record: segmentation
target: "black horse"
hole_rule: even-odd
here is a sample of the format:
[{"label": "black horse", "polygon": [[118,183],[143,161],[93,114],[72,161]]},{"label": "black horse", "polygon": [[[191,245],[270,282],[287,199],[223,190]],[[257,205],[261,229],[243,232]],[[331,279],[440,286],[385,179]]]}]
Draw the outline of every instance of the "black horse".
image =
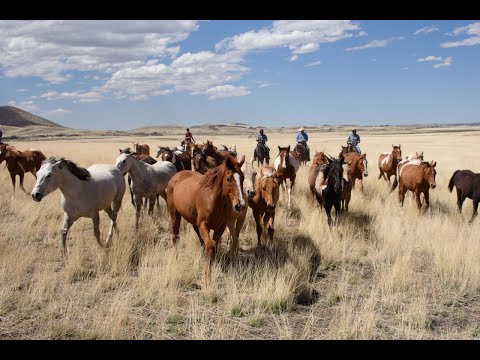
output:
[{"label": "black horse", "polygon": [[269,152],[266,146],[266,145],[259,142],[260,143],[257,143],[256,151],[257,165],[259,167],[263,166],[264,160],[266,163],[266,165],[269,165],[269,159],[270,161]]},{"label": "black horse", "polygon": [[460,213],[462,210],[462,205],[466,198],[469,198],[473,200],[473,211],[472,216],[469,223],[472,223],[477,214],[477,211],[480,199],[480,173],[475,173],[469,170],[456,170],[453,174],[449,182],[448,187],[449,191],[452,192],[454,185],[457,193],[457,204]]},{"label": "black horse", "polygon": [[332,222],[331,211],[332,207],[335,207],[335,225],[339,224],[338,223],[340,213],[342,189],[343,164],[344,158],[342,155],[338,159],[332,158],[328,158],[328,164],[326,169],[324,170],[326,175],[327,183],[326,188],[322,190],[322,194],[320,194],[315,190],[316,198],[320,205],[323,206],[327,214],[329,227],[332,228]]}]

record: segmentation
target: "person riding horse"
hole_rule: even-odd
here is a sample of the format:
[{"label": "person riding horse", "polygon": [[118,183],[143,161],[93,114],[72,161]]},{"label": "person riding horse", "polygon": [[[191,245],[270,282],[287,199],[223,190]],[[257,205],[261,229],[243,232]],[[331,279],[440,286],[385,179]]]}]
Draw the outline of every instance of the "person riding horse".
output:
[{"label": "person riding horse", "polygon": [[195,139],[194,141],[193,136],[189,130],[189,128],[186,129],[185,138],[182,144],[184,147],[185,151],[187,151],[188,144],[191,143],[195,143]]},{"label": "person riding horse", "polygon": [[351,146],[357,153],[361,154],[361,151],[358,145],[360,142],[360,136],[356,133],[356,129],[352,129],[352,134],[350,134],[347,140],[347,145],[351,145]]},{"label": "person riding horse", "polygon": [[268,140],[267,136],[264,134],[264,130],[262,129],[260,129],[259,133],[256,138],[257,144],[257,146],[254,151],[254,159],[252,160],[256,161],[258,156],[257,151],[258,147],[261,146],[264,148],[266,155],[266,159],[268,160],[270,159],[269,155],[269,151],[270,151],[269,147],[266,143]]},{"label": "person riding horse", "polygon": [[310,161],[310,149],[307,143],[308,139],[308,136],[305,131],[303,127],[302,126],[299,130],[299,131],[296,136],[296,140],[297,144],[303,144],[301,145],[305,146],[306,152],[306,161]]}]

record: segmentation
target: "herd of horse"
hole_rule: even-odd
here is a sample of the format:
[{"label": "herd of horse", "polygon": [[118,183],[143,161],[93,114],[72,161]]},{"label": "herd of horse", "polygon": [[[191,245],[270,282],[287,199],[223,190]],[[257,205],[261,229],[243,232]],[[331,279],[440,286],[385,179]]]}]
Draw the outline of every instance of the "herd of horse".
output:
[{"label": "herd of horse", "polygon": [[[114,230],[118,232],[116,220],[126,188],[124,176],[128,173],[128,185],[136,212],[135,225],[138,229],[142,207],[148,206],[148,212],[151,216],[160,196],[165,200],[170,222],[173,244],[177,247],[181,218],[192,225],[208,258],[206,269],[207,278],[223,233],[227,230],[232,240],[229,253],[234,256],[238,253],[240,233],[250,207],[255,221],[258,241],[257,249],[261,248],[262,233],[267,233],[269,240],[273,241],[275,212],[281,186],[284,200],[289,210],[298,171],[304,160],[296,151],[291,151],[290,146],[277,148],[279,152],[273,163],[255,167],[252,161],[245,161],[245,155],[238,159],[236,147],[214,146],[211,141],[201,144],[190,143],[174,148],[159,146],[156,156],[157,160],[150,156],[150,147],[146,144],[133,143],[133,151],[128,148],[120,149],[114,165],[95,164],[86,169],[65,158],[47,157],[40,151],[32,149],[20,151],[10,144],[0,144],[0,164],[5,160],[11,177],[14,193],[16,176],[20,176],[20,188],[28,194],[23,185],[24,173],[31,172],[37,180],[30,196],[37,202],[58,188],[62,192],[61,201],[64,212],[64,219],[61,233],[62,241],[62,251],[66,256],[66,240],[69,229],[79,217],[92,218],[94,235],[99,245],[105,247],[110,246]],[[363,181],[368,175],[366,154],[360,154],[344,146],[336,158],[322,152],[315,152],[309,169],[308,180],[313,199],[325,210],[330,227],[337,225],[342,211],[347,212],[353,189],[358,180],[360,191],[363,195]],[[415,153],[403,159],[401,145],[392,145],[392,150],[381,154],[378,159],[379,179],[383,178],[392,193],[398,185],[398,199],[402,207],[407,191],[413,192],[420,212],[429,208],[429,189],[435,188],[436,161],[424,162],[423,153]],[[463,201],[468,198],[473,199],[473,212],[470,223],[475,219],[480,198],[480,175],[468,170],[458,170],[453,173],[448,185],[450,192],[456,187],[458,208],[461,212]],[[100,239],[99,214],[103,209],[112,221],[105,243]],[[335,219],[331,215],[331,209],[335,207]],[[425,201],[422,205],[421,193]]]}]

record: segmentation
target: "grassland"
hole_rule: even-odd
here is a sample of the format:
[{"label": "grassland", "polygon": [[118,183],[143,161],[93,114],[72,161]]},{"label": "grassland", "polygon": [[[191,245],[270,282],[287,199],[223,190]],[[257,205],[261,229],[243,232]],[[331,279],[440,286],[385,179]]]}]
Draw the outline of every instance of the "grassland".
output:
[{"label": "grassland", "polygon": [[[114,236],[112,248],[107,252],[96,245],[90,219],[79,219],[70,230],[67,243],[69,256],[63,260],[60,250],[60,230],[63,212],[60,205],[60,192],[56,191],[38,203],[18,190],[13,200],[8,170],[0,167],[0,339],[47,339],[468,339],[480,337],[480,263],[479,218],[470,226],[466,223],[472,212],[471,200],[465,202],[463,215],[456,213],[455,194],[448,193],[447,182],[455,169],[469,169],[480,173],[480,163],[475,151],[478,146],[477,127],[419,129],[407,128],[363,129],[361,148],[367,153],[369,176],[365,181],[365,194],[354,191],[349,213],[342,217],[339,227],[329,231],[325,216],[312,199],[307,182],[308,167],[302,167],[298,174],[292,209],[288,212],[281,195],[275,222],[275,240],[262,255],[255,252],[256,240],[255,227],[250,209],[240,240],[242,249],[238,261],[232,263],[224,257],[228,244],[225,236],[212,271],[212,282],[206,286],[203,274],[205,259],[193,229],[182,222],[178,259],[174,255],[164,202],[154,217],[142,216],[140,231],[134,229],[134,210],[127,192],[119,216],[120,236]],[[378,180],[377,160],[380,153],[391,150],[391,143],[401,144],[404,155],[423,150],[426,160],[437,160],[437,188],[430,193],[431,209],[420,217],[413,200],[407,199],[403,208],[398,204],[396,193],[389,195],[384,180]],[[86,168],[94,163],[114,163],[119,147],[130,146],[132,141],[147,142],[153,151],[157,145],[176,145],[179,134],[153,137],[113,137],[48,141],[10,142],[19,149],[38,148],[48,155],[63,156]],[[310,147],[336,155],[349,133],[332,130],[327,132],[311,132]],[[254,144],[253,134],[210,136],[207,131],[196,136],[197,141],[213,140],[215,144],[236,144],[239,153],[251,157]],[[267,131],[272,154],[276,154],[277,145],[293,144],[295,133]],[[104,239],[108,230],[108,217],[101,213],[101,232]],[[25,188],[32,190],[34,177],[27,173]]]}]

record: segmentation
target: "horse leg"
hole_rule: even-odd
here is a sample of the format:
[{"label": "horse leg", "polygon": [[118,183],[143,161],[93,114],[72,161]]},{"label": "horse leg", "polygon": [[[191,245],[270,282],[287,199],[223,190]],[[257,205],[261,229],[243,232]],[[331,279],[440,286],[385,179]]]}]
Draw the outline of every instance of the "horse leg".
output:
[{"label": "horse leg", "polygon": [[198,226],[194,225],[193,224],[193,229],[194,229],[197,235],[201,246],[204,247],[204,244],[200,234]]},{"label": "horse leg", "polygon": [[429,206],[429,191],[427,188],[427,190],[423,192],[424,196],[425,207],[424,211],[426,212],[428,210]]},{"label": "horse leg", "polygon": [[421,192],[419,190],[415,190],[415,198],[417,206],[419,211],[421,211],[422,205],[420,197]]},{"label": "horse leg", "polygon": [[288,195],[288,204],[287,206],[289,210],[291,207],[291,198],[292,184],[290,179],[288,177],[286,180],[286,184]]},{"label": "horse leg", "polygon": [[116,211],[112,210],[111,206],[109,205],[108,207],[104,209],[111,221],[110,229],[109,230],[105,244],[105,247],[109,247],[111,243],[111,240],[113,236],[113,232],[114,228],[118,233],[118,230],[116,226],[116,221],[118,209]]},{"label": "horse leg", "polygon": [[64,213],[64,220],[61,232],[62,247],[61,251],[63,256],[65,257],[67,255],[66,240],[68,232],[70,228],[76,220],[78,218],[72,217],[71,217],[66,213]]},{"label": "horse leg", "polygon": [[[208,283],[210,279],[211,271],[211,266],[214,260],[216,253],[216,241],[211,239],[210,236],[209,229],[205,221],[203,221],[198,225],[199,231],[205,246],[205,251],[207,258],[207,262],[205,271],[206,281]],[[218,240],[219,236],[219,232],[214,232],[214,237]],[[224,226],[223,229],[224,231]],[[222,233],[223,235],[223,230]]]},{"label": "horse leg", "polygon": [[325,208],[327,215],[329,228],[331,229],[332,228],[332,224],[331,209],[332,205],[331,204],[327,205],[325,202]]},{"label": "horse leg", "polygon": [[338,225],[340,213],[340,201],[334,203],[335,211],[335,217],[334,226],[337,227]]},{"label": "horse leg", "polygon": [[348,212],[348,207],[351,197],[351,193],[347,193],[349,194],[347,195],[345,201],[344,199],[345,203],[345,211]]},{"label": "horse leg", "polygon": [[130,191],[131,198],[131,202],[134,207],[135,207],[135,205],[133,193],[131,187],[132,180],[130,176],[127,177],[129,191]]},{"label": "horse leg", "polygon": [[14,196],[15,192],[16,179],[14,178],[16,178],[16,174],[12,173],[10,173],[11,181],[12,181],[13,191],[12,197]]},{"label": "horse leg", "polygon": [[460,189],[456,187],[457,198],[457,202],[458,210],[461,214],[462,210],[462,206],[464,201],[466,197],[464,196],[463,195]]},{"label": "horse leg", "polygon": [[94,235],[100,247],[105,248],[106,246],[107,245],[103,244],[100,238],[99,220],[100,220],[99,214],[97,211],[92,217]]},{"label": "horse leg", "polygon": [[134,199],[136,211],[136,216],[135,229],[138,229],[138,225],[142,206],[142,197],[136,194],[134,194]]},{"label": "horse leg", "polygon": [[[159,193],[159,194],[165,201],[167,204],[167,197],[166,190],[163,190],[163,191]],[[158,199],[158,194],[157,196]]]},{"label": "horse leg", "polygon": [[151,195],[148,199],[149,204],[148,213],[151,216],[153,216],[153,212],[155,204],[156,198],[156,196],[155,195]]},{"label": "horse leg", "polygon": [[405,196],[406,190],[404,186],[402,185],[399,186],[398,197],[399,201],[402,207],[403,207]]},{"label": "horse leg", "polygon": [[264,225],[267,229],[268,233],[268,237],[271,243],[272,241],[273,243],[274,229],[274,223],[275,213],[273,212],[266,212],[264,216]]},{"label": "horse leg", "polygon": [[473,211],[471,219],[469,220],[469,224],[471,224],[476,216],[477,216],[477,212],[480,198],[478,197],[473,197]]},{"label": "horse leg", "polygon": [[19,175],[20,179],[19,186],[22,191],[23,189],[23,192],[28,195],[30,194],[25,190],[23,185],[24,175],[26,173],[22,172]]},{"label": "horse leg", "polygon": [[360,191],[362,194],[363,197],[363,175],[360,179],[359,177],[360,189]]},{"label": "horse leg", "polygon": [[261,248],[261,238],[263,230],[261,223],[261,214],[259,213],[254,212],[254,217],[256,225],[257,239],[257,250]]}]

